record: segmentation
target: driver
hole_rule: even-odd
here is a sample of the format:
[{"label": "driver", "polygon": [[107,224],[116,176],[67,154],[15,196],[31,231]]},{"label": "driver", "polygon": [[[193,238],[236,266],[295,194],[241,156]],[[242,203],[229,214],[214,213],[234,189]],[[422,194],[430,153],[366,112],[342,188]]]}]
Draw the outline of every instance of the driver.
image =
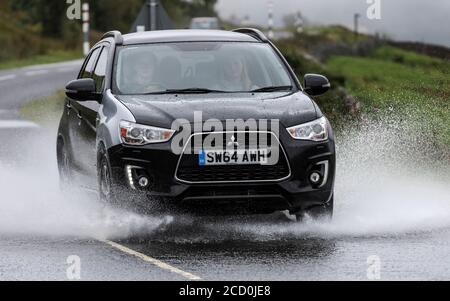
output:
[{"label": "driver", "polygon": [[126,65],[125,70],[126,89],[128,93],[138,94],[142,94],[160,91],[162,86],[155,82],[155,70],[158,64],[156,56],[148,50],[140,50],[129,54],[130,55]]}]

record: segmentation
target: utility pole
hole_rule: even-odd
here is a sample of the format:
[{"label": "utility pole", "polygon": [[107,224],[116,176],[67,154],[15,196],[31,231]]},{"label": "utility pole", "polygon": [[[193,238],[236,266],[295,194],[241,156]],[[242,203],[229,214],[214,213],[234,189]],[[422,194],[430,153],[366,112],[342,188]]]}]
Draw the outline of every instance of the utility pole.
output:
[{"label": "utility pole", "polygon": [[89,36],[90,24],[89,25],[90,20],[89,13],[89,3],[83,3],[82,8],[82,21],[83,41],[83,52],[85,56],[87,56],[90,50]]},{"label": "utility pole", "polygon": [[268,37],[269,39],[273,39],[274,38],[273,25],[274,27],[273,12],[273,8],[274,6],[273,1],[269,1],[268,4]]},{"label": "utility pole", "polygon": [[355,13],[354,16],[354,33],[355,39],[357,38],[358,34],[358,23],[360,16],[360,14],[359,13]]},{"label": "utility pole", "polygon": [[150,31],[157,30],[157,19],[156,21],[157,15],[157,8],[158,4],[157,4],[156,0],[149,0],[148,4],[149,6],[150,27]]},{"label": "utility pole", "polygon": [[296,28],[298,34],[302,33],[304,29],[304,21],[301,12],[299,11],[298,13],[297,11],[295,24]]}]

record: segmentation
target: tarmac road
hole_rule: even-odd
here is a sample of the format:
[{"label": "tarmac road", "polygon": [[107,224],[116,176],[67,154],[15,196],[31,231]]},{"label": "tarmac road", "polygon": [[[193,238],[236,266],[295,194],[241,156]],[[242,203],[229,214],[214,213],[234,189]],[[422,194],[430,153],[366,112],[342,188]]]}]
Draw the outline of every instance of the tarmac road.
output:
[{"label": "tarmac road", "polygon": [[450,280],[450,192],[447,183],[433,183],[422,188],[408,187],[409,196],[396,195],[388,190],[383,195],[378,187],[355,191],[356,184],[338,180],[336,197],[337,207],[333,223],[315,223],[297,224],[280,212],[269,216],[207,218],[179,217],[147,217],[105,208],[97,202],[93,193],[64,195],[59,192],[55,158],[55,128],[47,129],[22,119],[16,111],[24,102],[50,94],[64,87],[65,83],[76,77],[81,61],[10,70],[0,71],[0,280],[174,280],[425,280]]}]

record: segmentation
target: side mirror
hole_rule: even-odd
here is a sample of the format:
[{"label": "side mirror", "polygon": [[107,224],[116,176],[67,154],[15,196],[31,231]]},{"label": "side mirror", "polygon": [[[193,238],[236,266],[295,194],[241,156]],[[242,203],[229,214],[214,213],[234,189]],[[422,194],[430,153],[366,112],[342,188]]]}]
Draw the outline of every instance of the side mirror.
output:
[{"label": "side mirror", "polygon": [[323,94],[329,90],[331,86],[329,81],[325,76],[317,74],[306,74],[304,77],[304,91],[308,94],[314,96],[315,96]]},{"label": "side mirror", "polygon": [[101,94],[96,92],[95,81],[91,78],[85,78],[83,79],[78,79],[70,81],[66,86],[66,94],[68,97],[78,101],[87,101],[91,100],[100,101],[101,99]]}]

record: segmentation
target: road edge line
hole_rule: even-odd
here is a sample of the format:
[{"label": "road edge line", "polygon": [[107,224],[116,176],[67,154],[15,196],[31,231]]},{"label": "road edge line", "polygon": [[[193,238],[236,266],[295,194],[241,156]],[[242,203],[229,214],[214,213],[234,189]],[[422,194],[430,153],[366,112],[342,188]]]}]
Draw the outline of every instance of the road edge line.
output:
[{"label": "road edge line", "polygon": [[172,266],[157,259],[151,257],[144,254],[131,249],[115,242],[108,240],[98,240],[122,252],[139,258],[146,262],[148,262],[160,268],[182,276],[190,280],[201,280],[200,277]]}]

